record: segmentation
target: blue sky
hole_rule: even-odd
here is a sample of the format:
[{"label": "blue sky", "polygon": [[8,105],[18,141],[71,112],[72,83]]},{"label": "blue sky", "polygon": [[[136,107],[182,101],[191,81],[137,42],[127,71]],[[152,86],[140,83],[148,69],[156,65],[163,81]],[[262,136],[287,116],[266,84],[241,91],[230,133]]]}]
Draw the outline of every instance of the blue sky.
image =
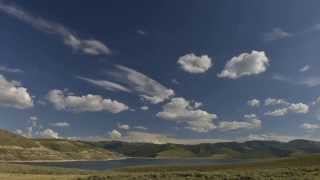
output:
[{"label": "blue sky", "polygon": [[130,141],[192,143],[231,140],[239,141],[256,139],[277,140],[285,141],[297,138],[302,138],[318,140],[320,136],[320,99],[318,99],[320,82],[319,65],[320,18],[319,1],[266,1],[262,2],[238,1],[169,1],[153,2],[140,0],[135,2],[119,1],[103,1],[99,2],[79,1],[58,2],[50,1],[0,1],[0,21],[2,25],[0,31],[0,116],[0,127],[14,131],[25,136],[40,137],[94,139],[112,139]]}]

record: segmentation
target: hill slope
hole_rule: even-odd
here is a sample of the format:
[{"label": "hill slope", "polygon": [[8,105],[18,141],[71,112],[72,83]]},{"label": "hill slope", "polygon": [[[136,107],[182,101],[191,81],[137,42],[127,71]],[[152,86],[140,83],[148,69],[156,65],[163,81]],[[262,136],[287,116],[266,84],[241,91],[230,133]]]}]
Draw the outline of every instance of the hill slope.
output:
[{"label": "hill slope", "polygon": [[107,150],[88,144],[84,142],[76,141],[63,140],[49,139],[29,139],[9,132],[4,130],[0,130],[0,161],[20,161],[43,160],[99,160],[116,159],[120,156],[116,153],[113,153]]},{"label": "hill slope", "polygon": [[235,142],[229,142],[210,144],[187,145],[175,144],[160,144],[138,143],[116,142],[103,142],[93,143],[97,146],[102,147],[108,150],[120,153],[130,157],[138,157],[177,158],[183,158],[187,157],[192,158],[210,158],[217,159],[240,158],[263,158],[286,157],[297,155],[307,154],[320,153],[320,142],[309,141],[303,140],[295,140],[287,143],[272,141],[250,141],[241,143]]}]

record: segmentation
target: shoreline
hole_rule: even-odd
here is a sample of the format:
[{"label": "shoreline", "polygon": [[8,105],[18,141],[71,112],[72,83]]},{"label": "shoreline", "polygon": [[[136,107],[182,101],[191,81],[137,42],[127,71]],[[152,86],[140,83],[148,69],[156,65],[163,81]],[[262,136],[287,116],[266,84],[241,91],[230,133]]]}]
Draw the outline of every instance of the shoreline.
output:
[{"label": "shoreline", "polygon": [[93,161],[100,162],[98,161],[102,162],[105,161],[122,160],[129,159],[131,158],[123,157],[125,158],[111,159],[95,160],[94,159],[90,160],[85,159],[75,160],[18,160],[6,161],[0,160],[0,163],[54,163],[58,162],[56,163],[63,162],[88,162]]}]

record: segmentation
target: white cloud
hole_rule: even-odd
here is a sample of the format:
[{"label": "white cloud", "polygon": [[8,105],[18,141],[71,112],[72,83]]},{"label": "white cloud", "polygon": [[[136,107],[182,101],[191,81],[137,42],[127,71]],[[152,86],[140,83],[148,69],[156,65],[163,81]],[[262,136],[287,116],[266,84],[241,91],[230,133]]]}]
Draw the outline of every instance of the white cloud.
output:
[{"label": "white cloud", "polygon": [[316,87],[320,85],[320,77],[316,76],[311,76],[307,77],[303,76],[302,78],[298,79],[293,79],[280,74],[274,74],[272,78],[273,79],[279,81],[281,81],[289,83],[295,85],[303,85],[311,88]]},{"label": "white cloud", "polygon": [[120,139],[122,136],[122,134],[118,131],[114,129],[114,131],[113,129],[110,133],[109,131],[109,136],[113,139]]},{"label": "white cloud", "polygon": [[249,106],[254,107],[259,107],[260,105],[260,101],[257,99],[251,99],[253,100],[249,100],[247,103]]},{"label": "white cloud", "polygon": [[300,138],[307,139],[309,138],[305,137],[300,137],[284,135],[272,133],[268,133],[264,134],[250,134],[249,136],[240,138],[237,140],[242,141],[251,141],[255,140],[268,141],[273,141],[288,142],[297,139],[302,139]]},{"label": "white cloud", "polygon": [[71,125],[67,122],[55,122],[57,123],[52,123],[51,126],[58,127],[68,127]]},{"label": "white cloud", "polygon": [[96,80],[88,78],[82,77],[77,77],[77,78],[85,81],[92,84],[103,88],[110,91],[118,91],[131,92],[131,90],[127,88],[122,85],[112,82],[104,80]]},{"label": "white cloud", "polygon": [[145,110],[143,111],[149,110],[149,107],[147,106],[143,106],[139,108],[142,110]]},{"label": "white cloud", "polygon": [[130,126],[126,124],[118,124],[118,127],[119,129],[128,130],[130,129]]},{"label": "white cloud", "polygon": [[55,89],[56,90],[51,90],[48,94],[48,100],[54,105],[57,110],[64,110],[78,112],[82,112],[89,111],[87,112],[107,111],[113,113],[119,113],[123,111],[127,110],[130,108],[128,106],[122,103],[115,100],[107,99],[103,99],[101,96],[97,95],[87,94],[89,95],[80,96],[68,95],[66,96],[64,91]]},{"label": "white cloud", "polygon": [[266,112],[265,115],[270,116],[276,117],[283,116],[287,114],[288,114],[288,109],[286,108],[280,108],[282,109],[277,109],[273,111]]},{"label": "white cloud", "polygon": [[308,65],[306,65],[299,70],[300,72],[304,72],[308,71],[311,67]]},{"label": "white cloud", "polygon": [[316,87],[320,85],[320,77],[313,76],[309,77],[305,77],[301,80],[297,82],[302,85],[306,85],[308,87]]},{"label": "white cloud", "polygon": [[298,104],[291,103],[293,104],[288,104],[288,107],[277,109],[273,111],[266,112],[265,115],[277,117],[275,116],[283,116],[289,113],[289,112],[294,113],[301,114],[305,114],[309,112],[309,106],[303,103],[296,103]]},{"label": "white cloud", "polygon": [[147,32],[143,30],[139,29],[136,31],[137,34],[145,36],[143,35],[147,35]]},{"label": "white cloud", "polygon": [[39,137],[44,138],[50,138],[57,139],[59,138],[59,134],[51,129],[46,129],[44,130],[39,132]]},{"label": "white cloud", "polygon": [[301,125],[301,128],[306,130],[309,131],[313,131],[320,128],[320,125],[316,124],[305,123]]},{"label": "white cloud", "polygon": [[206,55],[196,56],[195,54],[191,53],[192,54],[187,54],[179,58],[177,62],[184,71],[191,73],[203,73],[207,71],[212,66],[212,62],[211,58]]},{"label": "white cloud", "polygon": [[223,121],[219,123],[218,128],[224,131],[232,130],[245,129],[256,129],[261,128],[261,122],[255,114],[244,115],[245,120],[243,121]]},{"label": "white cloud", "polygon": [[33,102],[32,97],[28,92],[26,88],[22,87],[20,82],[14,81],[8,81],[4,76],[0,74],[0,106],[11,107],[20,109],[24,109],[28,108],[33,107],[34,103]]},{"label": "white cloud", "polygon": [[218,115],[209,113],[203,110],[197,109],[188,101],[183,98],[179,97],[180,98],[172,98],[170,102],[169,102],[163,106],[163,111],[158,113],[157,114],[156,116],[163,119],[173,121],[179,123],[183,123],[187,124],[186,128],[197,132],[207,132],[215,128],[215,126],[212,121],[218,117],[216,116]]},{"label": "white cloud", "polygon": [[296,104],[292,104],[288,107],[288,111],[289,110],[294,113],[300,113],[305,114],[309,112],[309,106],[303,103],[298,103]]},{"label": "white cloud", "polygon": [[29,119],[33,121],[37,121],[38,119],[39,118],[35,116],[31,116]]},{"label": "white cloud", "polygon": [[268,98],[266,99],[264,104],[266,105],[264,106],[268,106],[281,105],[287,105],[291,104],[286,101],[287,100],[281,99],[272,98]]},{"label": "white cloud", "polygon": [[40,17],[36,17],[25,11],[15,6],[5,3],[4,4],[1,0],[0,5],[0,11],[1,11],[25,23],[30,25],[34,28],[48,34],[52,34],[58,36],[64,40],[64,44],[72,48],[73,50],[82,52],[83,53],[91,55],[107,55],[111,54],[111,51],[106,45],[99,41],[94,39],[82,39],[62,25],[58,23],[51,22]]},{"label": "white cloud", "polygon": [[24,131],[20,129],[17,129],[13,132],[15,133],[22,136],[25,136]]},{"label": "white cloud", "polygon": [[134,126],[134,129],[143,130],[147,130],[149,129],[143,126]]},{"label": "white cloud", "polygon": [[172,96],[174,95],[174,91],[171,89],[169,89],[164,86],[158,82],[141,73],[127,67],[125,67],[120,65],[116,65],[116,70],[109,72],[107,72],[114,80],[122,83],[127,86],[127,88],[136,93],[139,94],[142,99],[147,101],[153,104],[157,104],[162,102],[168,99]]},{"label": "white cloud", "polygon": [[110,140],[110,134],[109,132],[109,137],[98,136],[94,137],[76,138],[75,139],[85,140],[94,141],[102,141],[117,140],[127,142],[149,143],[160,144],[172,143],[175,144],[192,144],[209,143],[213,143],[230,141],[231,140],[217,139],[188,139],[176,138],[172,136],[167,135],[158,133],[152,133],[137,131],[129,131],[125,133],[127,134],[121,134],[121,137],[116,135],[120,135],[116,132],[114,133],[116,137],[112,139],[112,137]]},{"label": "white cloud", "polygon": [[266,71],[268,66],[269,66],[269,60],[264,51],[253,51],[250,53],[243,53],[238,56],[233,57],[232,59],[228,61],[223,70],[219,75],[218,73],[218,77],[223,78],[237,79],[243,76],[257,75]]},{"label": "white cloud", "polygon": [[23,70],[14,68],[10,68],[5,66],[0,65],[0,71],[4,72],[13,73],[23,73]]},{"label": "white cloud", "polygon": [[253,119],[257,118],[257,115],[255,114],[245,114],[244,117],[246,119]]},{"label": "white cloud", "polygon": [[284,39],[288,38],[293,36],[294,35],[290,33],[285,31],[280,28],[274,28],[271,32],[265,33],[263,38],[264,38],[265,41],[272,41]]}]

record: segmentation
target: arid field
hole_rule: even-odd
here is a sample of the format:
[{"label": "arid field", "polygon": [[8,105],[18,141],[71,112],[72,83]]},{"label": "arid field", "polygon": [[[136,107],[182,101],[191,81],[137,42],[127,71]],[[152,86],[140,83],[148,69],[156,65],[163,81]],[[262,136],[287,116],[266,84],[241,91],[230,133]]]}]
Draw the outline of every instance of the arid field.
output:
[{"label": "arid field", "polygon": [[114,180],[186,180],[262,180],[266,179],[281,180],[299,180],[303,179],[310,180],[316,180],[320,178],[320,155],[313,155],[311,156],[304,156],[292,158],[263,160],[253,163],[238,165],[206,166],[173,166],[169,167],[165,166],[153,167],[140,167],[121,169],[107,172],[99,171],[85,171],[69,169],[38,167],[23,165],[10,164],[2,163],[0,166],[0,179],[13,180],[107,180],[105,179]]}]

